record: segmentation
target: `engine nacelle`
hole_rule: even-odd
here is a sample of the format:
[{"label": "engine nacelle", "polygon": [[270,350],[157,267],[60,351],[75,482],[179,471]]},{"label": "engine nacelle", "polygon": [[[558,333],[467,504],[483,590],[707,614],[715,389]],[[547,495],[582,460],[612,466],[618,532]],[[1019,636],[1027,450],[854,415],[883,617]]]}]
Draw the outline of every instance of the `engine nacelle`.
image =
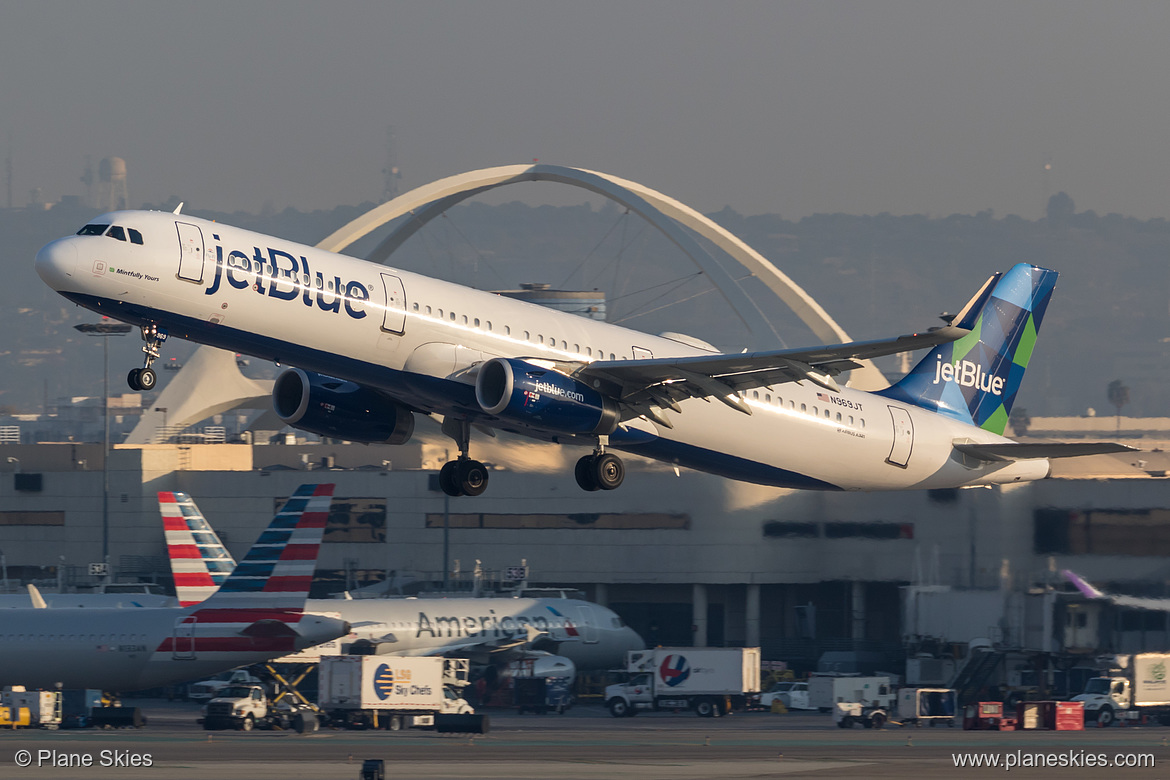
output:
[{"label": "engine nacelle", "polygon": [[608,435],[615,430],[620,419],[618,405],[613,399],[603,396],[585,384],[557,371],[518,359],[494,358],[481,366],[476,383],[476,398],[482,409],[489,414],[552,431],[576,434],[593,434]]},{"label": "engine nacelle", "polygon": [[299,429],[329,437],[364,443],[403,444],[409,440],[414,430],[414,419],[411,411],[393,402],[373,389],[351,382],[293,368],[286,370],[275,381],[272,396],[274,411],[287,424]]}]

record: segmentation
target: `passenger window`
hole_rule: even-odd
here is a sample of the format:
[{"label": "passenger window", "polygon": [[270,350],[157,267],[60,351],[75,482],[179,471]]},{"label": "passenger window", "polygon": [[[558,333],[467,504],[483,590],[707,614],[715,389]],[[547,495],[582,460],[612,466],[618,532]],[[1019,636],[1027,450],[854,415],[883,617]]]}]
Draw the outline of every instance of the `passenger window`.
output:
[{"label": "passenger window", "polygon": [[543,344],[544,340],[543,335],[538,334],[537,337],[537,341],[539,344]]},{"label": "passenger window", "polygon": [[827,420],[831,417],[831,412],[828,408],[824,410],[824,415]]},{"label": "passenger window", "polygon": [[462,321],[464,325],[468,325],[469,323],[469,319],[467,315],[463,315],[462,320]]},{"label": "passenger window", "polygon": [[616,359],[615,355],[614,353],[610,353],[609,356],[609,358],[611,361]]},{"label": "passenger window", "polygon": [[842,421],[842,415],[839,411],[836,415],[836,419],[838,423]]},{"label": "passenger window", "polygon": [[418,303],[416,301],[413,305],[413,310],[417,312],[420,308]]},{"label": "passenger window", "polygon": [[476,328],[480,327],[480,322],[479,318],[475,318],[473,322],[473,323]]},{"label": "passenger window", "polygon": [[455,322],[456,318],[456,313],[454,312],[450,312],[450,320]]},{"label": "passenger window", "polygon": [[859,418],[860,426],[861,428],[865,428],[865,422],[864,418]]},{"label": "passenger window", "polygon": [[580,349],[579,344],[574,344],[573,347],[573,351],[578,354],[580,353]]},{"label": "passenger window", "polygon": [[77,235],[94,236],[103,235],[110,226],[105,224],[88,224],[78,231]]},{"label": "passenger window", "polygon": [[586,356],[592,357],[592,350],[591,348],[587,346],[586,349]]},{"label": "passenger window", "polygon": [[530,339],[530,332],[528,331],[524,331],[524,337],[525,341],[529,341]]},{"label": "passenger window", "polygon": [[124,229],[120,226],[111,226],[106,235],[120,241],[127,241]]},{"label": "passenger window", "polygon": [[141,233],[135,229],[131,228],[127,229],[131,243],[139,245],[143,245],[144,241]]},{"label": "passenger window", "polygon": [[752,394],[753,400],[759,400],[759,392],[757,391],[752,391]]},{"label": "passenger window", "polygon": [[803,414],[807,411],[807,407],[805,403],[801,403],[800,410]]}]

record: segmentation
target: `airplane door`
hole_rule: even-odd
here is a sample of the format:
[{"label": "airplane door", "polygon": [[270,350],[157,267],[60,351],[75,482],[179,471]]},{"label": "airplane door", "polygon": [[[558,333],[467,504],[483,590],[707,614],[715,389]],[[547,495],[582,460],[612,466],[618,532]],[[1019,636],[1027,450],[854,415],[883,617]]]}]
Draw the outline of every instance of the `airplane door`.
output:
[{"label": "airplane door", "polygon": [[173,652],[172,659],[177,660],[195,660],[195,637],[196,619],[193,615],[177,619],[174,626],[173,643]]},{"label": "airplane door", "polygon": [[886,460],[891,464],[899,467],[906,468],[910,457],[913,445],[913,423],[909,413],[906,409],[890,405],[888,408],[892,416],[894,436],[892,449]]},{"label": "airplane door", "polygon": [[584,643],[589,644],[598,642],[598,632],[594,610],[590,607],[578,607],[578,611],[580,634]]},{"label": "airplane door", "polygon": [[176,222],[180,247],[180,253],[178,277],[192,282],[201,283],[203,279],[204,251],[204,245],[202,233],[198,226],[186,223]]},{"label": "airplane door", "polygon": [[401,335],[404,331],[406,316],[406,297],[403,284],[399,277],[384,272],[381,276],[385,291],[387,304],[385,309],[383,322],[381,326],[383,330]]}]

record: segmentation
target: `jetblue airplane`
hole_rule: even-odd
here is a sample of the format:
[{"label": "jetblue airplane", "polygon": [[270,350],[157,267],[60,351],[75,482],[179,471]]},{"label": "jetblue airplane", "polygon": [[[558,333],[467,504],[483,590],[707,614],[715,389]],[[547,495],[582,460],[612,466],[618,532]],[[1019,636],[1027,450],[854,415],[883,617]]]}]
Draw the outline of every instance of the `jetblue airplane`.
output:
[{"label": "jetblue airplane", "polygon": [[108,691],[132,691],[201,678],[244,665],[262,662],[345,635],[350,627],[341,619],[305,614],[303,610],[329,509],[333,485],[304,485],[294,494],[215,595],[196,606],[185,608],[33,608],[4,610],[0,620],[0,685],[24,685],[31,688],[101,689]]},{"label": "jetblue airplane", "polygon": [[[615,449],[738,480],[781,487],[833,490],[900,490],[990,485],[1042,479],[1049,474],[1049,458],[1127,450],[1109,443],[1023,444],[1002,437],[1058,273],[1023,263],[992,277],[946,326],[894,339],[727,355],[697,339],[670,333],[658,337],[217,223],[176,213],[122,211],[106,214],[38,251],[35,267],[45,283],[76,304],[141,328],[145,364],[127,375],[132,389],[149,390],[157,383],[152,365],[169,335],[290,365],[274,382],[273,408],[285,423],[303,430],[348,441],[402,443],[411,438],[416,413],[441,417],[443,432],[455,440],[460,456],[443,467],[439,480],[448,495],[481,495],[490,472],[470,455],[471,429],[499,429],[548,441],[594,447],[575,467],[576,480],[584,490],[615,489],[626,473]],[[834,377],[864,358],[931,348],[910,374],[885,391],[870,393],[839,386]]]},{"label": "jetblue airplane", "polygon": [[[379,654],[414,656],[437,655],[469,658],[480,665],[531,664],[533,676],[573,676],[577,668],[591,672],[624,666],[627,651],[645,649],[644,641],[616,613],[596,603],[564,598],[485,598],[309,600],[304,605],[308,613],[338,617],[351,624],[349,635],[282,660],[315,660],[314,656],[352,651],[356,644]],[[158,501],[180,606],[193,606],[213,596],[237,565],[189,494],[159,491]]]}]

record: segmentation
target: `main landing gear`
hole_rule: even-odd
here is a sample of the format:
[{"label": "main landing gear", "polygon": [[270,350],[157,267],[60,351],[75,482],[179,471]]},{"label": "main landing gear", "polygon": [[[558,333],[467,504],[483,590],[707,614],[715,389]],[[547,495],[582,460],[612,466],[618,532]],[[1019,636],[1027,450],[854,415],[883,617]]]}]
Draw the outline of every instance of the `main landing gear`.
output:
[{"label": "main landing gear", "polygon": [[157,385],[157,375],[150,366],[160,355],[161,344],[168,338],[167,332],[153,324],[140,327],[142,341],[146,342],[142,348],[145,355],[143,368],[132,369],[127,376],[127,382],[130,388],[135,391],[150,391]]},{"label": "main landing gear", "polygon": [[489,472],[484,464],[469,457],[470,423],[464,420],[457,420],[450,417],[444,419],[442,427],[443,432],[454,439],[460,451],[458,459],[444,464],[439,473],[439,484],[444,493],[450,496],[477,496],[485,492],[489,479]]},{"label": "main landing gear", "polygon": [[575,467],[575,477],[578,484],[583,490],[590,491],[615,489],[621,485],[624,479],[625,470],[624,465],[620,458],[614,454],[605,452],[606,437],[600,437],[598,445],[592,454],[579,459]]}]

